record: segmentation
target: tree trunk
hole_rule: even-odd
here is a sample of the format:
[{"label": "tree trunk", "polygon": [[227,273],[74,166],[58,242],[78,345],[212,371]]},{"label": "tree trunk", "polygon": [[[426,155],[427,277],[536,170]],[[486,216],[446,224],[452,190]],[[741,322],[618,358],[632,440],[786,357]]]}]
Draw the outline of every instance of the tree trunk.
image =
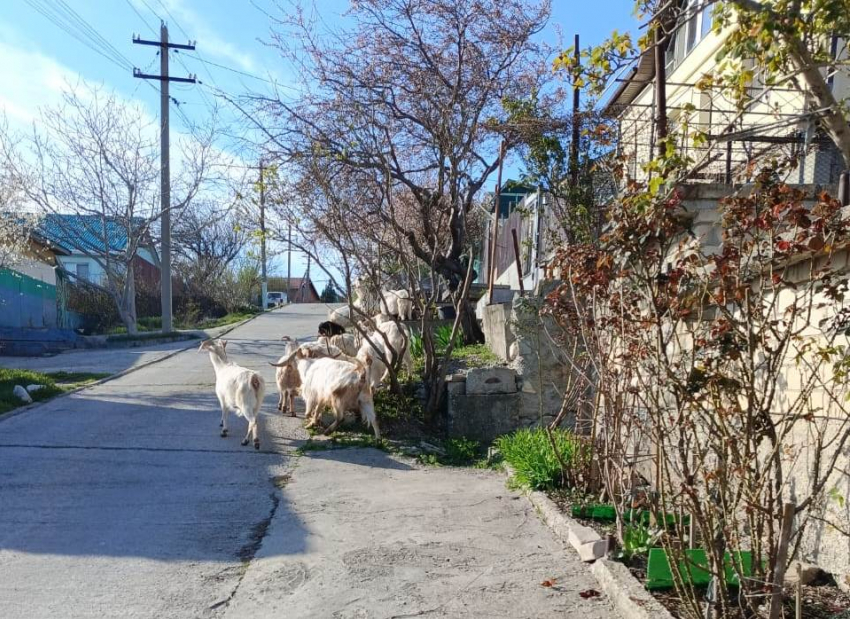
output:
[{"label": "tree trunk", "polygon": [[131,262],[127,268],[126,276],[123,287],[122,296],[118,305],[119,315],[127,330],[128,334],[138,334],[135,298],[135,280],[134,267]]}]

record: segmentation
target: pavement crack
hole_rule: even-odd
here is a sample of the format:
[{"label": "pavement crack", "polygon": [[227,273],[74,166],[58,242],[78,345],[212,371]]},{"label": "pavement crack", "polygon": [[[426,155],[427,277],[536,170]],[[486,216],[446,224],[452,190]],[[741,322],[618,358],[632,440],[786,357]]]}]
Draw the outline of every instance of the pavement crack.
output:
[{"label": "pavement crack", "polygon": [[275,489],[269,495],[272,504],[268,515],[253,525],[251,528],[247,542],[239,549],[238,556],[241,562],[239,577],[230,594],[225,598],[211,605],[208,610],[215,610],[226,608],[235,597],[245,577],[252,562],[261,546],[280,504],[280,498],[277,491],[282,489],[290,479],[290,475],[281,475],[271,479]]}]

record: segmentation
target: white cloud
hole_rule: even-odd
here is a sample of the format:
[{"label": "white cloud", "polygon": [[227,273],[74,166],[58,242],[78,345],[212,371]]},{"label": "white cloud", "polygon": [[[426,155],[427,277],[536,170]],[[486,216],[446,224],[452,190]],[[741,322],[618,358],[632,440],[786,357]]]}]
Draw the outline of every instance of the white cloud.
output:
[{"label": "white cloud", "polygon": [[0,56],[3,60],[0,75],[3,87],[0,91],[0,112],[4,112],[12,124],[28,124],[38,118],[38,107],[58,103],[67,81],[75,81],[79,74],[46,55],[0,42]]},{"label": "white cloud", "polygon": [[[249,52],[243,51],[218,34],[204,19],[201,15],[191,8],[182,0],[163,0],[168,11],[160,13],[160,16],[170,22],[170,39],[177,40],[177,34],[182,34],[174,20],[182,26],[192,38],[198,40],[198,51],[204,55],[222,60],[244,71],[253,72],[257,66],[257,62]],[[139,11],[150,11],[141,0],[131,0]],[[150,4],[155,9],[162,7],[155,4]],[[169,12],[173,19],[169,19]]]}]

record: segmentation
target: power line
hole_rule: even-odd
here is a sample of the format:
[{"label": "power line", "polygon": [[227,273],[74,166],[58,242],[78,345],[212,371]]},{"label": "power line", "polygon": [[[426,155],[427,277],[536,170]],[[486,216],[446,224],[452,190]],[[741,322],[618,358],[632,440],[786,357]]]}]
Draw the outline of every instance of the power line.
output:
[{"label": "power line", "polygon": [[187,56],[207,65],[214,66],[240,75],[271,84],[276,84],[273,81],[253,74],[204,59],[197,55],[185,54],[183,56]]},{"label": "power line", "polygon": [[125,0],[125,2],[138,16],[153,34],[156,35],[156,31],[149,23],[141,13],[130,0]]},{"label": "power line", "polygon": [[187,39],[192,39],[188,34],[182,27],[176,19],[171,13],[167,6],[161,0],[157,0],[158,4],[163,8],[168,16]]},{"label": "power line", "polygon": [[[37,0],[25,0],[30,6],[70,36],[107,60],[122,69],[132,68],[132,63],[109,44],[104,45],[105,40],[92,27],[88,26],[88,31],[79,24],[75,25],[61,9],[47,4],[42,4]],[[94,37],[90,32],[94,32]]]},{"label": "power line", "polygon": [[147,7],[149,11],[154,14],[160,22],[164,21],[160,15],[154,10],[146,0],[141,0],[142,3]]}]

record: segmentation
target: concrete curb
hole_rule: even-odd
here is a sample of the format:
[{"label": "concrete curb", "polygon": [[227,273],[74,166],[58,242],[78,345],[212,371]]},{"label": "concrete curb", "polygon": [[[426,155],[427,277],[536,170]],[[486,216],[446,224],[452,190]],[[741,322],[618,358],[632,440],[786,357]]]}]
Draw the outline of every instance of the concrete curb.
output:
[{"label": "concrete curb", "polygon": [[[529,491],[524,494],[538,513],[543,521],[563,543],[569,544],[584,562],[593,561],[591,571],[599,584],[600,588],[611,600],[620,616],[626,619],[673,619],[671,614],[651,595],[631,573],[625,565],[604,558],[608,543],[592,530],[580,524],[564,514],[558,507],[545,493],[538,491]],[[514,475],[514,470],[506,463],[504,469],[509,479]],[[595,559],[590,559],[591,555],[596,555]]]},{"label": "concrete curb", "polygon": [[[0,423],[6,420],[60,399],[67,397],[82,391],[111,381],[148,367],[152,365],[169,359],[189,349],[197,343],[198,339],[192,338],[187,340],[187,345],[162,356],[121,371],[93,382],[60,394],[47,400],[26,405],[0,415]],[[214,337],[218,338],[227,334],[266,313],[260,312],[252,317],[225,327]]]},{"label": "concrete curb", "polygon": [[592,564],[591,571],[599,583],[600,587],[609,597],[620,615],[627,619],[672,619],[672,615],[638,582],[624,564],[606,559],[601,559]]}]

